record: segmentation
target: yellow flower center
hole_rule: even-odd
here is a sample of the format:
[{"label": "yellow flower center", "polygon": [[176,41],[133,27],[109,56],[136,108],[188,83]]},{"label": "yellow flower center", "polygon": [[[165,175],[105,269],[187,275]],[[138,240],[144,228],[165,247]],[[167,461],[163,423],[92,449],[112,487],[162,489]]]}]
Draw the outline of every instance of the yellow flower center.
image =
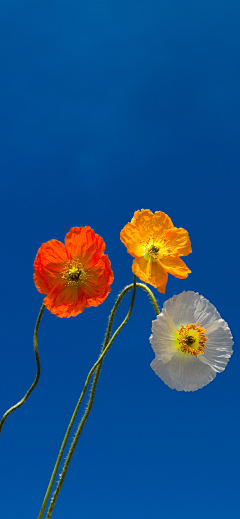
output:
[{"label": "yellow flower center", "polygon": [[68,260],[66,263],[64,268],[62,272],[62,278],[64,282],[67,286],[71,286],[76,287],[80,286],[85,280],[87,276],[87,274],[82,265],[78,260],[72,259],[74,260]]},{"label": "yellow flower center", "polygon": [[154,260],[157,256],[160,249],[160,248],[154,245],[152,245],[149,250],[148,253]]},{"label": "yellow flower center", "polygon": [[204,354],[204,350],[208,347],[204,344],[208,339],[205,334],[206,329],[202,328],[201,325],[197,326],[199,321],[195,324],[187,324],[186,326],[182,325],[176,336],[177,342],[177,348],[183,353],[189,354],[193,355],[197,357],[199,353],[200,354]]},{"label": "yellow flower center", "polygon": [[150,238],[145,243],[143,247],[144,253],[143,255],[145,260],[149,261],[156,261],[160,259],[165,256],[167,256],[170,254],[170,250],[167,246],[166,242],[162,239],[158,239],[157,241]]}]

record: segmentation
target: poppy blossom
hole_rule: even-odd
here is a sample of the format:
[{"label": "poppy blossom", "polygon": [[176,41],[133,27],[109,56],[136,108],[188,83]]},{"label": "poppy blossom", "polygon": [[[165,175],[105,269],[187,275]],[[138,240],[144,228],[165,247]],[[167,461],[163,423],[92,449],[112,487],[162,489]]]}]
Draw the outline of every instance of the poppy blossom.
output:
[{"label": "poppy blossom", "polygon": [[192,291],[184,292],[169,299],[164,303],[162,311],[152,323],[152,333],[150,341],[156,357],[151,364],[152,370],[171,388],[180,391],[194,391],[205,386],[215,378],[216,374],[224,370],[232,354],[232,335],[227,323],[222,319],[214,306],[202,296]]},{"label": "poppy blossom", "polygon": [[105,244],[102,238],[89,227],[73,227],[65,238],[65,245],[57,240],[51,240],[43,244],[38,251],[34,264],[34,279],[37,290],[46,295],[44,302],[45,305],[51,312],[60,317],[66,317],[75,316],[82,312],[85,307],[97,306],[105,300],[110,290],[110,286],[113,280],[113,274],[108,256],[104,254]]},{"label": "poppy blossom", "polygon": [[132,220],[122,230],[119,237],[126,247],[128,252],[135,258],[132,265],[132,272],[143,281],[152,285],[160,292],[164,293],[169,273],[180,279],[186,278],[190,272],[191,272],[183,261],[179,256],[185,256],[192,252],[190,239],[187,231],[182,228],[175,228],[169,216],[159,210],[154,214],[149,210],[142,210],[134,213]]}]

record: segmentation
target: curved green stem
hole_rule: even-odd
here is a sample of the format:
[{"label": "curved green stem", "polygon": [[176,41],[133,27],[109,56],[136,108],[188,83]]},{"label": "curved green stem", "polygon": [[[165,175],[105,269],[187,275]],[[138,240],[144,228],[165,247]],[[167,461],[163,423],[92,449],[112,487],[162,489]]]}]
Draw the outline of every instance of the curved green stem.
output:
[{"label": "curved green stem", "polygon": [[43,302],[40,310],[35,327],[34,333],[34,337],[33,341],[34,345],[34,350],[36,361],[37,367],[37,371],[35,379],[32,385],[27,392],[23,398],[16,404],[9,409],[8,410],[3,416],[0,422],[0,434],[5,421],[8,416],[15,410],[24,404],[36,386],[40,377],[41,368],[40,364],[40,360],[38,350],[38,346],[37,339],[40,322],[42,317],[45,306]]},{"label": "curved green stem", "polygon": [[[84,397],[89,383],[92,375],[96,368],[102,361],[113,341],[108,345],[114,318],[118,307],[125,294],[133,288],[135,284],[131,284],[124,289],[120,294],[117,299],[111,312],[109,319],[108,326],[103,346],[98,361],[94,365],[90,371],[85,382],[84,387],[77,404],[71,419],[61,446],[55,466],[51,477],[45,497],[42,505],[38,519],[42,519],[52,488],[55,479],[61,460],[68,439],[74,422],[78,412],[79,408]],[[108,349],[105,348],[109,345]]]},{"label": "curved green stem", "polygon": [[160,314],[160,310],[158,306],[157,302],[154,295],[150,289],[149,288],[149,287],[142,283],[136,283],[136,286],[140,288],[141,288],[147,292],[149,296],[154,307],[154,309],[156,313],[156,315],[158,315]]},{"label": "curved green stem", "polygon": [[[160,313],[156,300],[151,290],[145,285],[141,283],[136,283],[136,277],[134,274],[134,283],[126,287],[119,296],[114,306],[110,316],[109,323],[104,343],[100,357],[89,373],[81,396],[71,422],[73,422],[85,393],[92,374],[96,368],[96,371],[93,382],[88,405],[84,415],[80,423],[66,459],[60,479],[51,501],[46,518],[46,519],[50,518],[59,493],[66,475],[69,464],[78,440],[92,408],[96,388],[103,361],[106,354],[110,348],[117,335],[126,323],[131,314],[135,298],[136,291],[136,287],[141,288],[147,292],[150,297],[157,315]],[[133,293],[130,307],[127,316],[113,335],[110,341],[108,342],[114,317],[118,306],[124,295],[133,287]],[[60,462],[66,443],[64,441],[61,450],[61,454],[58,459],[50,482],[51,486],[45,497],[48,499]],[[65,437],[67,441],[71,428],[71,426]],[[43,512],[38,519],[42,518],[44,511]]]},{"label": "curved green stem", "polygon": [[[130,309],[125,320],[115,333],[110,343],[108,344],[115,315],[118,307],[121,301],[128,291],[134,288],[134,283],[124,288],[124,290],[120,293],[112,310],[109,319],[108,326],[104,342],[99,358],[90,371],[88,375],[76,407],[73,414],[60,449],[56,463],[51,477],[43,503],[40,512],[38,519],[42,519],[53,485],[69,436],[74,422],[85,394],[92,375],[96,368],[99,366],[98,372],[95,375],[92,387],[91,397],[93,402],[95,391],[103,360],[106,354],[117,334],[127,321],[131,313]],[[145,285],[141,283],[136,283],[136,287],[142,288],[144,290],[148,293],[152,302],[157,315],[160,313],[159,309],[154,296],[150,289]],[[51,512],[49,507],[48,516],[51,514],[54,504],[51,503]],[[132,311],[133,300],[130,307]],[[134,282],[137,280],[134,276]],[[87,417],[84,423],[85,424]],[[88,414],[89,416],[90,410]]]},{"label": "curved green stem", "polygon": [[[104,357],[118,334],[128,320],[131,314],[135,298],[136,290],[136,277],[134,274],[133,293],[132,298],[129,310],[127,316],[121,324],[113,335],[111,339],[107,345],[107,341],[109,336],[109,330],[107,332],[101,354],[96,364],[98,364],[94,378],[87,408],[81,421],[79,425],[68,454],[58,484],[51,501],[46,518],[47,519],[51,517],[54,506],[59,493],[66,475],[67,470],[72,456],[81,433],[87,419],[90,413],[92,407],[97,383],[103,361]],[[113,311],[117,307],[119,303],[126,292],[131,287],[126,287],[119,297],[117,301],[114,306]],[[112,312],[109,321],[110,326],[111,326],[115,312]]]}]

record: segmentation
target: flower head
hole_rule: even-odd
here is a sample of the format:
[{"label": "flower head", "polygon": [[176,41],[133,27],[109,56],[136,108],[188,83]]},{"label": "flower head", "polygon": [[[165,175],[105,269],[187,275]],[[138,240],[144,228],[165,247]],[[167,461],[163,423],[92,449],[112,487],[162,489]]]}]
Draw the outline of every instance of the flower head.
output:
[{"label": "flower head", "polygon": [[171,298],[164,303],[162,312],[153,323],[150,341],[156,356],[150,365],[156,374],[171,388],[180,391],[194,391],[206,385],[215,378],[216,373],[224,370],[232,353],[232,336],[228,325],[220,316],[217,310],[207,299],[192,291],[184,292]]},{"label": "flower head", "polygon": [[169,217],[164,213],[160,211],[153,213],[149,210],[142,210],[134,213],[132,220],[121,231],[120,238],[126,247],[128,252],[135,258],[132,265],[133,273],[143,281],[152,285],[160,292],[164,293],[169,273],[180,279],[185,278],[191,272],[183,261],[179,256],[185,256],[192,252],[190,240],[187,231],[182,228],[176,228]]},{"label": "flower head", "polygon": [[85,307],[97,306],[105,300],[110,290],[110,286],[113,280],[113,274],[108,256],[104,254],[105,244],[102,238],[93,231],[89,226],[84,227],[73,227],[65,238],[65,244],[53,239],[43,244],[38,251],[34,264],[34,279],[36,287],[42,294],[47,294],[44,300],[45,306],[53,313],[60,317],[66,317],[75,316],[82,312]]}]

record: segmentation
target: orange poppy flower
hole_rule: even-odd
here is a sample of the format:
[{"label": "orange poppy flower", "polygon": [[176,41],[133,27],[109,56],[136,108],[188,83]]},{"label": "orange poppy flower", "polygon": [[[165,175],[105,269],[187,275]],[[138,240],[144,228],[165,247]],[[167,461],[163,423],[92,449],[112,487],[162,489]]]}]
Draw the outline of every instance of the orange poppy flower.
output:
[{"label": "orange poppy flower", "polygon": [[73,227],[65,238],[65,245],[57,240],[51,240],[43,244],[38,251],[34,264],[34,279],[36,287],[42,294],[47,294],[44,300],[44,304],[51,312],[60,317],[66,317],[75,316],[82,312],[85,307],[97,306],[103,302],[111,290],[110,286],[113,280],[113,274],[108,256],[104,254],[105,244],[102,238],[93,231],[89,226],[84,227]]},{"label": "orange poppy flower", "polygon": [[121,231],[120,238],[126,247],[128,252],[135,258],[132,265],[132,272],[143,281],[152,285],[160,292],[165,293],[165,289],[169,273],[178,278],[186,278],[191,271],[188,268],[179,256],[185,256],[192,252],[190,239],[186,230],[174,227],[172,221],[165,213],[158,211],[154,214],[149,210],[142,210],[134,213],[133,219]]}]

